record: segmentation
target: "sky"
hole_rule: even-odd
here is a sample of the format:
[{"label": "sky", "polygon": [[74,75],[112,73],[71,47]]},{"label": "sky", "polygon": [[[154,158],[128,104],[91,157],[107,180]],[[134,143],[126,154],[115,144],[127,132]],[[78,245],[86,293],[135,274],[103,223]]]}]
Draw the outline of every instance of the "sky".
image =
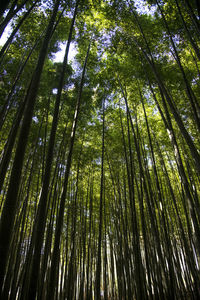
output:
[{"label": "sky", "polygon": [[[61,50],[59,51],[54,55],[56,57],[52,60],[55,62],[62,62],[64,58],[65,49],[66,45],[66,43],[61,43],[60,46]],[[72,43],[71,41],[70,46],[68,57],[68,61],[73,61],[74,56],[78,53],[77,52],[75,48],[75,46],[73,42]]]},{"label": "sky", "polygon": [[4,45],[4,43],[5,43],[7,39],[9,34],[10,26],[8,25],[5,29],[3,34],[0,40],[0,46]]}]

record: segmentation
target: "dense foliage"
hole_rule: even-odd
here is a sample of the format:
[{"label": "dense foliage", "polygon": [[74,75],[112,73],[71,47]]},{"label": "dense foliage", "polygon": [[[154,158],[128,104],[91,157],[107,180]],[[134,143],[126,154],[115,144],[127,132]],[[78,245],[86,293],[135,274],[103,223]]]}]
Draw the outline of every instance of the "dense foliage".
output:
[{"label": "dense foliage", "polygon": [[[57,0],[12,0],[2,2],[0,12],[0,147],[0,280],[1,299],[128,299],[200,299],[200,142],[200,0],[136,0],[84,0],[69,1]],[[62,62],[55,59],[60,49],[65,49]]]}]

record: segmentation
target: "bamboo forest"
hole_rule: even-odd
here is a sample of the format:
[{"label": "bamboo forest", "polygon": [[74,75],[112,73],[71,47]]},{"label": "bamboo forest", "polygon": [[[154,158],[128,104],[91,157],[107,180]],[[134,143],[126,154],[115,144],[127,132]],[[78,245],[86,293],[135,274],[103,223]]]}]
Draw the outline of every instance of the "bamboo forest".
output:
[{"label": "bamboo forest", "polygon": [[200,299],[200,70],[200,0],[0,0],[0,258],[0,300],[180,300]]}]

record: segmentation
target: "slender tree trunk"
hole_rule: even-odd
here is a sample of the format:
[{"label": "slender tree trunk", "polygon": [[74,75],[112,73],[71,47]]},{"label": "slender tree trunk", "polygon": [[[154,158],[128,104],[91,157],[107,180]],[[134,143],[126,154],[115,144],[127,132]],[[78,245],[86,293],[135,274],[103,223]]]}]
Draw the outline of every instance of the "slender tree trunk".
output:
[{"label": "slender tree trunk", "polygon": [[23,23],[27,18],[33,9],[36,5],[39,0],[36,0],[33,4],[24,15],[19,22],[9,37],[6,42],[3,46],[0,51],[0,59],[1,59],[6,51],[6,50],[11,43],[14,37]]},{"label": "slender tree trunk", "polygon": [[48,194],[50,178],[51,174],[51,169],[53,157],[54,144],[55,144],[56,131],[58,123],[58,117],[60,105],[62,89],[63,89],[64,79],[67,63],[69,49],[72,37],[72,34],[78,7],[78,1],[75,9],[73,18],[71,24],[68,40],[66,47],[61,76],[60,77],[59,85],[57,94],[52,125],[48,149],[44,178],[40,200],[38,208],[38,212],[35,233],[35,243],[34,241],[35,246],[32,267],[31,275],[30,280],[31,286],[30,284],[29,295],[28,293],[30,299],[35,299],[36,289],[37,288],[35,278],[38,278],[39,271],[40,257],[41,250],[43,241],[43,237],[45,228],[45,214],[47,206],[46,206]]},{"label": "slender tree trunk", "polygon": [[55,4],[54,8],[46,33],[40,53],[37,65],[29,88],[26,97],[26,106],[24,114],[24,117],[21,129],[17,147],[14,161],[9,185],[8,189],[7,196],[4,206],[1,217],[0,230],[0,258],[1,256],[0,265],[0,291],[2,288],[3,282],[6,269],[8,252],[12,236],[15,217],[17,204],[17,199],[21,174],[24,158],[25,151],[29,133],[33,112],[39,86],[40,79],[44,63],[48,49],[48,45],[50,40],[52,28],[56,17],[59,4],[60,0],[57,0]]},{"label": "slender tree trunk", "polygon": [[96,273],[95,286],[95,300],[97,300],[101,299],[101,263],[102,239],[103,219],[103,193],[104,187],[103,182],[104,184],[104,145],[105,125],[105,109],[104,104],[105,106],[105,100],[103,100],[103,105],[102,103],[103,108],[102,125],[102,145],[101,164],[101,181],[100,190],[99,209],[99,220],[98,245]]},{"label": "slender tree trunk", "polygon": [[171,96],[168,92],[166,87],[157,69],[153,56],[146,38],[140,23],[137,16],[134,11],[133,9],[132,11],[134,14],[135,19],[139,28],[149,53],[149,57],[143,47],[138,44],[137,40],[133,37],[134,42],[138,48],[139,54],[141,50],[144,57],[149,64],[156,79],[160,88],[165,96],[168,104],[176,122],[191,152],[191,154],[195,162],[195,166],[200,174],[200,155],[197,150],[190,135],[185,127],[185,126],[174,102]]},{"label": "slender tree trunk", "polygon": [[[21,4],[17,4],[18,0],[14,0],[13,3],[10,8],[5,18],[0,25],[0,37],[1,37],[6,27],[10,21],[24,6],[28,1],[29,0],[24,0]],[[10,0],[6,0],[2,0],[2,2],[6,2],[7,1],[7,5],[6,8],[8,7]],[[1,17],[3,13],[0,7],[0,17]],[[16,7],[16,9],[14,8]],[[16,6],[18,7],[15,6],[18,5]]]},{"label": "slender tree trunk", "polygon": [[183,77],[185,85],[187,95],[189,100],[191,104],[191,107],[193,111],[194,118],[198,127],[198,128],[200,132],[200,108],[196,98],[187,79],[184,69],[183,69],[179,55],[173,40],[171,32],[169,27],[162,9],[157,0],[156,1],[160,11],[166,28],[169,35],[172,46],[174,51],[175,57],[176,60]]},{"label": "slender tree trunk", "polygon": [[63,186],[63,191],[61,196],[59,212],[58,221],[56,225],[55,238],[54,247],[52,257],[51,271],[50,278],[50,288],[48,292],[48,296],[46,297],[50,297],[53,293],[53,290],[52,290],[55,284],[55,273],[54,271],[57,264],[59,258],[60,242],[61,232],[63,223],[63,219],[65,206],[65,201],[67,190],[69,175],[71,166],[72,156],[77,124],[80,110],[82,93],[86,68],[88,58],[90,49],[90,43],[89,45],[85,60],[81,79],[79,91],[77,101],[72,128],[71,136],[70,140],[69,149],[66,168],[64,181]]}]

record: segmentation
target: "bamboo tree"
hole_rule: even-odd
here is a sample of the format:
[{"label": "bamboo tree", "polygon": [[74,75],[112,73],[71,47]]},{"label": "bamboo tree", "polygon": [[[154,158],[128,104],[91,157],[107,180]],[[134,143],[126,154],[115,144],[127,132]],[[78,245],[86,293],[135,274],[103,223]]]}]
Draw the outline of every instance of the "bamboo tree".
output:
[{"label": "bamboo tree", "polygon": [[33,9],[36,5],[39,0],[36,0],[33,4],[24,15],[11,34],[2,48],[1,47],[0,54],[0,59],[2,58],[6,50],[11,43],[13,39],[18,31],[20,27],[29,15]]},{"label": "bamboo tree", "polygon": [[[59,256],[60,246],[60,241],[61,233],[63,222],[64,211],[67,188],[69,176],[71,166],[72,156],[75,138],[77,124],[79,116],[80,109],[81,103],[82,92],[84,84],[84,80],[87,62],[89,54],[90,48],[90,44],[89,44],[83,68],[81,80],[77,100],[72,127],[71,135],[69,145],[69,149],[65,174],[64,181],[64,185],[61,197],[59,211],[58,221],[56,225],[55,238],[54,247],[52,257],[51,271],[50,280],[50,286],[52,290],[53,288],[55,283],[55,271]],[[52,295],[52,291],[51,289],[51,292],[48,296]]]},{"label": "bamboo tree", "polygon": [[185,84],[186,88],[186,92],[189,100],[190,100],[191,106],[193,110],[194,116],[194,118],[197,124],[199,131],[200,129],[200,117],[199,119],[200,113],[200,109],[196,98],[194,94],[188,81],[184,70],[181,63],[179,55],[173,40],[171,32],[162,9],[157,0],[157,4],[161,13],[163,20],[170,38],[171,43],[174,51],[176,60],[182,74]]},{"label": "bamboo tree", "polygon": [[59,4],[59,0],[55,4],[54,8],[46,33],[41,50],[37,65],[29,88],[26,97],[26,108],[24,113],[24,117],[17,148],[13,167],[10,181],[9,185],[6,199],[2,213],[1,217],[0,232],[0,245],[1,243],[0,252],[1,259],[0,266],[0,287],[2,288],[7,262],[7,257],[10,243],[12,235],[12,231],[14,223],[17,201],[17,197],[20,180],[21,171],[23,163],[24,155],[28,137],[34,106],[36,100],[37,92],[39,86],[40,78],[46,55],[48,49],[48,45],[51,35],[51,33],[56,16]]},{"label": "bamboo tree", "polygon": [[[17,0],[14,0],[11,6],[10,7],[8,12],[2,23],[0,25],[0,38],[3,33],[10,20],[22,9],[28,0],[23,0],[21,4],[17,5]],[[3,0],[1,5],[0,8],[0,16],[1,18],[3,14],[9,5],[10,0]]]},{"label": "bamboo tree", "polygon": [[101,179],[100,190],[99,209],[99,219],[98,238],[98,249],[96,270],[95,287],[95,299],[97,299],[97,300],[101,298],[101,271],[102,243],[102,239],[103,219],[103,196],[104,184],[103,186],[104,180],[104,145],[105,125],[105,101],[103,98],[102,109],[102,115],[103,113],[102,120],[102,145],[101,164]]},{"label": "bamboo tree", "polygon": [[149,45],[137,16],[132,9],[132,11],[134,14],[135,19],[139,28],[147,48],[147,54],[143,47],[140,46],[135,38],[133,37],[135,43],[139,50],[141,50],[144,57],[149,64],[156,79],[160,88],[165,96],[171,111],[179,127],[180,131],[185,139],[191,152],[191,153],[196,164],[196,167],[199,173],[200,167],[199,163],[200,159],[200,156],[193,142],[191,137],[185,127],[181,117],[176,107],[174,102],[169,93],[158,71],[151,51]]},{"label": "bamboo tree", "polygon": [[51,168],[53,155],[53,151],[55,142],[56,131],[58,123],[58,115],[60,106],[61,96],[62,91],[64,83],[64,78],[66,70],[68,55],[70,45],[72,37],[72,34],[78,6],[78,2],[77,2],[72,21],[69,33],[68,41],[66,47],[61,76],[60,77],[59,84],[54,111],[51,133],[48,148],[44,178],[41,196],[38,209],[37,222],[36,224],[34,241],[35,247],[32,265],[32,269],[30,279],[31,284],[28,295],[30,299],[35,297],[37,285],[36,281],[33,279],[38,277],[39,269],[40,258],[40,254],[42,246],[45,226],[45,216],[44,212],[46,212],[46,206],[48,194],[49,184],[51,172]]}]

